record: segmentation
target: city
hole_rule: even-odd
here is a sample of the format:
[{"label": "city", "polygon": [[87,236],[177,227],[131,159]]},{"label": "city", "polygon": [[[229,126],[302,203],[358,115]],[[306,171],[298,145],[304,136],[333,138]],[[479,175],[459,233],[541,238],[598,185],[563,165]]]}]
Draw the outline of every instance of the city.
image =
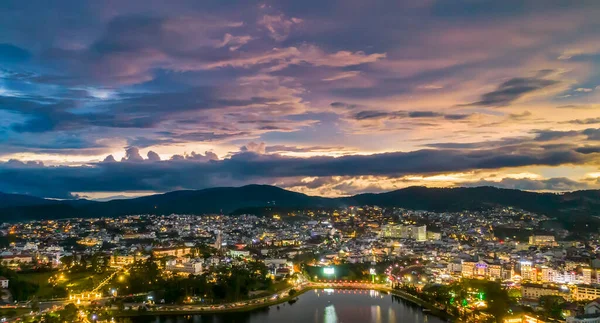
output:
[{"label": "city", "polygon": [[597,300],[600,295],[600,260],[597,256],[599,233],[585,241],[573,239],[569,231],[543,231],[543,224],[551,220],[545,216],[511,208],[497,208],[479,212],[452,212],[442,213],[370,206],[330,210],[311,209],[286,214],[256,215],[135,215],[117,218],[67,219],[3,224],[0,228],[3,246],[0,254],[4,305],[0,313],[7,319],[20,318],[26,322],[53,322],[53,318],[68,317],[71,321],[122,322],[128,317],[142,315],[208,313],[266,306],[290,301],[307,290],[317,288],[369,289],[394,294],[419,304],[445,318],[455,318],[470,322],[496,321],[499,317],[504,322],[592,322],[600,319]]},{"label": "city", "polygon": [[600,0],[0,0],[0,323],[517,323],[600,323]]}]

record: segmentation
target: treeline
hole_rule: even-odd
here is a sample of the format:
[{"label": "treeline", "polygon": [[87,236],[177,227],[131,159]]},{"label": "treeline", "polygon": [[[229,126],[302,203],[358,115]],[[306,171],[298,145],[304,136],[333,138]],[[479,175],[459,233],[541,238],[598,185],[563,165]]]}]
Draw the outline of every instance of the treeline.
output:
[{"label": "treeline", "polygon": [[0,276],[3,276],[9,280],[9,284],[8,289],[12,296],[14,301],[26,301],[32,299],[39,289],[40,285],[20,279],[19,275],[15,271],[8,268],[4,266],[0,266]]},{"label": "treeline", "polygon": [[132,294],[153,292],[155,300],[162,299],[166,303],[180,303],[193,298],[204,303],[217,303],[238,301],[248,299],[250,291],[258,291],[267,290],[272,287],[273,281],[268,275],[268,270],[264,263],[255,261],[236,265],[222,265],[200,275],[192,275],[185,277],[175,275],[169,276],[164,276],[155,262],[150,260],[136,262],[129,270],[128,274],[117,280],[116,286],[121,293]]},{"label": "treeline", "polygon": [[[452,283],[448,285],[434,284],[428,285],[421,289],[409,284],[402,285],[398,288],[421,299],[426,302],[430,303],[456,317],[466,317],[478,314],[489,314],[486,322],[502,322],[502,320],[507,314],[511,301],[507,291],[497,282],[472,279],[466,279],[461,281]],[[478,304],[486,304],[482,307]]]}]

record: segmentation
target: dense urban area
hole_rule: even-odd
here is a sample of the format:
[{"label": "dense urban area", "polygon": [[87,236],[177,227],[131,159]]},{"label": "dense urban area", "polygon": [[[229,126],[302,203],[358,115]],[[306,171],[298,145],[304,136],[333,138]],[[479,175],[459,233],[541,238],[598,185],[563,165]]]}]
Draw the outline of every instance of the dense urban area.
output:
[{"label": "dense urban area", "polygon": [[447,319],[462,322],[600,322],[600,260],[597,256],[598,234],[587,234],[583,237],[553,226],[551,218],[512,208],[444,213],[366,206],[323,210],[316,209],[279,213],[227,215],[139,215],[116,218],[72,219],[3,224],[0,228],[2,249],[0,275],[3,305],[0,311],[3,321],[49,322],[126,322],[130,316],[158,314],[216,312],[248,309],[286,302],[293,303],[295,297],[308,289],[330,287],[376,290],[397,295]]}]

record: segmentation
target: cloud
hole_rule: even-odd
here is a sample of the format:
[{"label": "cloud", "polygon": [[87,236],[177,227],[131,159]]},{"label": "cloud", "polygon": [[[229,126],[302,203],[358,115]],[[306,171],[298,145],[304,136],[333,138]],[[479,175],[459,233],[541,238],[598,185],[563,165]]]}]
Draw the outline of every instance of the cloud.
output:
[{"label": "cloud", "polygon": [[11,44],[5,44],[0,43],[0,60],[5,64],[16,63],[20,63],[28,60],[32,56],[28,51],[24,49]]},{"label": "cloud", "polygon": [[266,146],[264,142],[259,143],[251,142],[246,145],[241,147],[240,150],[242,152],[247,152],[259,154],[265,154],[266,150]]},{"label": "cloud", "polygon": [[555,80],[533,77],[526,78],[522,77],[517,77],[504,82],[498,86],[496,90],[486,93],[482,95],[480,101],[478,101],[463,105],[464,106],[483,106],[498,107],[507,106],[526,95],[538,92],[552,86],[560,83],[559,81]]},{"label": "cloud", "polygon": [[[597,124],[597,87],[600,40],[597,19],[600,8],[594,1],[565,3],[532,1],[526,7],[509,2],[493,3],[493,11],[471,1],[459,1],[452,6],[434,1],[383,1],[375,5],[357,1],[292,1],[258,5],[252,2],[227,3],[215,0],[141,4],[122,1],[107,3],[86,0],[39,3],[33,9],[25,2],[13,1],[1,8],[0,40],[0,159],[44,160],[49,174],[69,173],[61,190],[72,189],[71,176],[97,172],[115,176],[114,187],[124,188],[119,179],[130,176],[131,187],[161,189],[256,182],[274,183],[300,181],[307,177],[319,177],[301,167],[319,169],[318,159],[302,160],[297,156],[367,154],[397,150],[411,154],[390,162],[409,163],[410,158],[448,158],[449,168],[466,153],[465,166],[478,168],[471,161],[483,162],[478,153],[488,152],[491,158],[513,158],[554,153],[573,166],[595,165],[597,131],[582,129]],[[360,181],[355,176],[396,176],[389,173],[420,172],[417,166],[376,175],[334,175],[345,179],[322,186],[337,192],[380,189],[379,178]],[[197,183],[187,182],[170,167],[186,164]],[[120,162],[122,147],[138,147],[130,162]],[[229,153],[248,142],[272,144],[246,148],[245,152]],[[354,168],[364,168],[366,174],[378,173],[356,157]],[[97,161],[110,153],[118,158],[98,165]],[[326,169],[342,160],[322,161]],[[346,174],[345,165],[338,170],[323,173]],[[169,160],[174,151],[195,151],[206,153],[179,153]],[[232,170],[224,164],[246,169],[248,173]],[[270,169],[253,168],[271,161]],[[33,191],[32,185],[24,185],[17,190]],[[531,158],[520,166],[526,168],[536,160]],[[132,173],[119,174],[117,166]],[[97,183],[88,183],[93,187],[106,189]],[[538,162],[550,163],[551,157]]]},{"label": "cloud", "polygon": [[376,53],[368,54],[363,51],[339,51],[332,53],[326,52],[314,45],[305,44],[298,47],[274,48],[268,52],[252,53],[248,54],[244,53],[232,58],[204,64],[200,68],[207,69],[224,68],[228,67],[249,68],[256,66],[270,66],[266,70],[271,72],[281,70],[293,65],[307,64],[316,66],[335,67],[344,67],[353,66],[370,63],[386,58],[386,53]]},{"label": "cloud", "polygon": [[391,111],[375,110],[373,109],[354,112],[355,109],[360,108],[364,108],[357,105],[351,105],[335,102],[330,105],[337,108],[345,108],[349,110],[351,119],[360,121],[379,120],[389,120],[407,118],[421,119],[428,118],[436,118],[450,120],[464,120],[469,118],[472,114],[446,114],[442,112],[428,111]]},{"label": "cloud", "polygon": [[526,166],[553,166],[588,163],[594,160],[595,153],[584,154],[569,146],[505,147],[476,150],[440,149],[435,150],[429,149],[406,152],[398,152],[367,155],[350,155],[339,157],[316,156],[305,158],[266,154],[265,143],[250,143],[229,158],[216,160],[214,154],[182,156],[176,155],[170,160],[148,162],[142,158],[138,149],[131,147],[126,150],[126,157],[120,162],[115,162],[113,158],[108,158],[103,162],[79,166],[59,166],[27,165],[16,162],[0,163],[0,175],[4,179],[0,184],[0,191],[24,193],[51,197],[67,196],[74,192],[95,192],[150,191],[159,192],[177,189],[196,189],[214,186],[228,186],[255,183],[273,184],[287,178],[345,176],[374,176],[397,177],[413,174],[430,174],[519,167]]},{"label": "cloud", "polygon": [[381,111],[373,110],[367,110],[363,111],[360,111],[352,115],[352,118],[358,120],[365,120],[380,119],[384,118],[386,119],[390,119],[394,118],[398,116],[398,113],[392,112]]},{"label": "cloud", "polygon": [[129,147],[131,148],[127,148],[125,152],[125,156],[122,160],[122,161],[135,162],[143,161],[145,159],[140,155],[139,150],[137,147]]},{"label": "cloud", "polygon": [[352,78],[358,76],[360,73],[360,71],[350,71],[346,72],[342,72],[337,74],[330,77],[324,78],[323,81],[334,81],[343,79]]},{"label": "cloud", "polygon": [[408,116],[412,118],[429,118],[442,116],[442,114],[437,112],[431,111],[411,111],[413,112],[409,112]]},{"label": "cloud", "polygon": [[241,47],[253,39],[252,38],[251,36],[234,36],[228,33],[227,32],[224,36],[223,41],[217,45],[218,48],[228,46],[229,50],[232,51],[238,50]]},{"label": "cloud", "polygon": [[102,161],[108,163],[115,162],[116,162],[116,161],[113,155],[109,155]]},{"label": "cloud", "polygon": [[191,154],[177,155],[177,154],[172,156],[171,159],[173,161],[182,161],[187,160],[191,161],[204,162],[215,160],[219,160],[219,158],[214,152],[206,151],[204,155],[203,154],[192,151]]},{"label": "cloud", "polygon": [[575,150],[578,152],[584,154],[589,154],[600,153],[600,146],[587,146],[583,147],[580,147]]},{"label": "cloud", "polygon": [[560,177],[561,178],[539,179],[541,180],[522,178],[524,179],[505,178],[500,181],[485,181],[485,180],[467,183],[463,186],[477,187],[478,186],[493,186],[502,188],[535,191],[557,191],[559,192],[588,189],[593,188],[588,183],[575,181],[568,178]]},{"label": "cloud", "polygon": [[591,110],[600,108],[600,105],[590,104],[568,104],[570,105],[565,105],[557,106],[558,109],[574,109]]},{"label": "cloud", "polygon": [[156,152],[152,151],[148,151],[147,155],[147,159],[151,161],[160,161],[161,159],[159,155]]},{"label": "cloud", "polygon": [[303,21],[302,19],[293,17],[289,19],[282,14],[272,15],[264,14],[258,22],[258,26],[259,25],[265,28],[269,31],[269,36],[277,41],[282,41],[286,39],[289,35],[293,27],[302,23]]},{"label": "cloud", "polygon": [[600,124],[600,117],[595,118],[578,119],[567,121],[566,123],[582,125],[599,124]]},{"label": "cloud", "polygon": [[313,146],[303,147],[283,145],[274,145],[272,146],[266,146],[265,151],[267,153],[272,153],[291,152],[295,153],[314,152],[320,152],[339,151],[346,150],[346,148],[342,146],[331,146],[333,147],[325,146]]}]

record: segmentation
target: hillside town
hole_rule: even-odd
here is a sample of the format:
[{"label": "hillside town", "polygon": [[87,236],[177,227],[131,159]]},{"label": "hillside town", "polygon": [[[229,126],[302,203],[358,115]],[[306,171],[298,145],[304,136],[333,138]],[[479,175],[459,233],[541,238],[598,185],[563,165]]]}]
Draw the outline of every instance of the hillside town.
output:
[{"label": "hillside town", "polygon": [[[147,310],[168,309],[168,304],[221,304],[225,301],[243,301],[293,288],[299,290],[307,283],[366,283],[415,295],[436,309],[467,322],[502,319],[505,323],[528,322],[554,322],[585,323],[600,322],[600,256],[597,234],[578,239],[568,230],[551,227],[552,220],[544,216],[510,208],[499,208],[476,212],[440,213],[366,206],[327,210],[305,210],[260,216],[248,214],[236,215],[138,215],[116,218],[52,220],[1,224],[0,229],[2,248],[0,253],[3,314],[23,314],[31,320],[65,310],[67,304],[97,306],[82,315],[97,315],[92,312]],[[238,271],[242,275],[260,273],[248,280],[249,287],[230,295],[228,290],[219,291],[212,286],[210,297],[192,289],[181,298],[162,291],[177,279],[184,281],[202,277],[204,283],[214,284]],[[495,284],[506,297],[506,307],[494,312],[494,298],[484,298],[488,286],[483,283]],[[452,287],[474,288],[459,300]],[[151,281],[137,281],[136,273]],[[61,301],[53,306],[43,306],[55,300]],[[135,298],[142,295],[143,302]]]}]

